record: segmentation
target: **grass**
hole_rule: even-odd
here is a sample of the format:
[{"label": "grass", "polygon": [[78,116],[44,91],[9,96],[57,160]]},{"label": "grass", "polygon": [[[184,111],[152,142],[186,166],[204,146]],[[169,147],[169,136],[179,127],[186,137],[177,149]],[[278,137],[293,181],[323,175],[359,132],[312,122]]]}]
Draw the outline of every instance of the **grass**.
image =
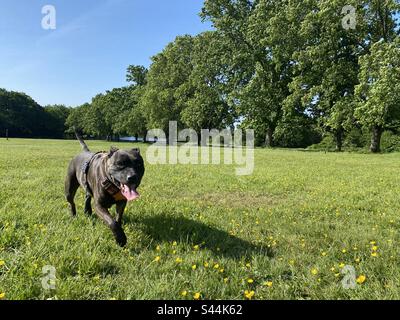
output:
[{"label": "grass", "polygon": [[[143,198],[127,207],[124,227],[128,237],[128,246],[124,249],[117,247],[109,230],[95,217],[86,217],[83,213],[83,191],[77,195],[78,217],[70,218],[63,193],[63,183],[68,162],[81,149],[77,141],[0,140],[0,295],[5,299],[305,299],[400,299],[399,239],[400,180],[399,169],[400,154],[381,155],[318,153],[281,150],[256,150],[254,175],[238,178],[232,166],[148,166],[140,190]],[[48,265],[56,267],[56,290],[44,290],[41,285],[42,267]],[[358,282],[355,289],[343,289],[344,265],[354,266]],[[88,141],[92,150],[109,149],[109,143]],[[131,145],[116,144],[124,149]],[[146,146],[141,145],[144,155]]]}]

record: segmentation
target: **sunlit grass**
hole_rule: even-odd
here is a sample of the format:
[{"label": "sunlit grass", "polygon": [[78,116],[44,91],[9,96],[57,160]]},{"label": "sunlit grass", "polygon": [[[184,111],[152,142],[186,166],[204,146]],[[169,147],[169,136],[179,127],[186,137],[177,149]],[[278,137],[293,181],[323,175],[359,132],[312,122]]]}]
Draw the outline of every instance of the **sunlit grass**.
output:
[{"label": "sunlit grass", "polygon": [[[77,196],[78,218],[72,219],[69,215],[63,192],[63,183],[68,162],[81,149],[77,141],[0,140],[0,299],[279,299],[400,299],[399,240],[400,154],[383,155],[318,153],[281,150],[256,150],[255,174],[245,177],[235,176],[235,166],[148,166],[141,188],[142,199],[128,206],[124,226],[129,242],[125,250],[117,247],[110,232],[96,217],[88,218],[83,213],[83,192]],[[41,286],[42,266],[53,265],[57,271],[56,291],[44,291]],[[342,288],[343,269],[348,264],[356,269],[356,289]],[[93,151],[109,149],[110,143],[87,141]],[[131,144],[115,144],[128,149]],[[146,146],[141,145],[144,156]]]}]

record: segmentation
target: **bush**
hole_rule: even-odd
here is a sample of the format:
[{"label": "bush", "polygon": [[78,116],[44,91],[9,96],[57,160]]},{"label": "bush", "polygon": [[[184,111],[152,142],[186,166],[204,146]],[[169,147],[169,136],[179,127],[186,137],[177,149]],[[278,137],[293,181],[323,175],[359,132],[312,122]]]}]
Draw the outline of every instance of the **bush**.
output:
[{"label": "bush", "polygon": [[383,133],[381,141],[381,148],[382,152],[400,152],[400,136],[387,131]]}]

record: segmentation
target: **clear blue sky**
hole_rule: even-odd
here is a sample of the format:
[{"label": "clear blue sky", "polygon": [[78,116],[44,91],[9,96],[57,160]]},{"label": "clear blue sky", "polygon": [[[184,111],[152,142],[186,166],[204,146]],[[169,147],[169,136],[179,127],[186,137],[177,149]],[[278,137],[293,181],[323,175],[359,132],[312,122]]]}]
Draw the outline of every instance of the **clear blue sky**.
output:
[{"label": "clear blue sky", "polygon": [[[204,0],[17,0],[0,0],[0,88],[24,92],[31,96],[41,105],[52,104],[65,104],[69,106],[76,106],[90,101],[93,96],[112,88],[126,85],[125,72],[128,65],[137,64],[149,66],[151,57],[159,52],[178,35],[187,34],[196,34],[211,28],[209,24],[202,23],[199,14]],[[43,5],[55,5],[57,16],[57,30],[42,30],[41,23],[43,15],[41,12]]]}]

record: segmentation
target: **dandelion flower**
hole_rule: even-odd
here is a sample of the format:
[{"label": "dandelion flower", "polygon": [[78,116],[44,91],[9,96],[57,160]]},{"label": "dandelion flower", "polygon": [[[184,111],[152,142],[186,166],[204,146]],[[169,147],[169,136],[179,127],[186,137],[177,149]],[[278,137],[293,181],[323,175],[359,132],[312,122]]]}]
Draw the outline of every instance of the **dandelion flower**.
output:
[{"label": "dandelion flower", "polygon": [[160,255],[159,257],[158,255],[154,260],[155,262],[159,262],[161,259]]},{"label": "dandelion flower", "polygon": [[372,249],[374,251],[378,251],[378,247],[377,246],[373,246]]},{"label": "dandelion flower", "polygon": [[219,267],[219,264],[215,264],[214,267],[214,269],[219,269],[220,265]]},{"label": "dandelion flower", "polygon": [[246,290],[244,294],[246,299],[250,300],[254,297],[255,293],[254,291],[250,291]]},{"label": "dandelion flower", "polygon": [[251,279],[249,279],[246,281],[250,284],[254,283],[254,280],[250,278]]},{"label": "dandelion flower", "polygon": [[200,250],[199,249],[199,245],[196,245],[192,248],[196,251]]},{"label": "dandelion flower", "polygon": [[193,297],[195,300],[199,300],[201,296],[201,293],[197,292],[198,293],[195,293]]},{"label": "dandelion flower", "polygon": [[181,292],[181,296],[186,297],[188,293],[186,290]]},{"label": "dandelion flower", "polygon": [[339,269],[340,267],[341,269],[345,267],[345,264],[344,263],[340,263],[339,265]]},{"label": "dandelion flower", "polygon": [[162,248],[158,245],[156,248],[156,251],[160,251],[161,249]]},{"label": "dandelion flower", "polygon": [[180,258],[176,258],[175,262],[176,260],[176,264],[177,262],[179,264],[183,262],[184,261]]},{"label": "dandelion flower", "polygon": [[342,253],[346,254],[344,253],[347,253],[347,251],[348,250],[344,249],[343,248]]},{"label": "dandelion flower", "polygon": [[269,288],[273,286],[273,282],[272,281],[268,281],[263,284],[268,287],[269,287]]},{"label": "dandelion flower", "polygon": [[196,270],[197,269],[197,265],[193,265],[192,268],[192,270]]},{"label": "dandelion flower", "polygon": [[207,262],[205,262],[204,265],[205,268],[208,268],[209,267],[209,263]]},{"label": "dandelion flower", "polygon": [[175,240],[172,245],[175,246],[177,246],[177,242]]},{"label": "dandelion flower", "polygon": [[314,267],[311,271],[311,272],[313,275],[317,275],[318,274],[318,270],[315,268]]},{"label": "dandelion flower", "polygon": [[5,298],[5,293],[0,293],[0,300],[1,300]]},{"label": "dandelion flower", "polygon": [[377,252],[372,252],[371,255],[373,257],[377,257],[378,256]]},{"label": "dandelion flower", "polygon": [[224,278],[224,283],[227,283],[229,280],[229,278]]},{"label": "dandelion flower", "polygon": [[249,264],[248,262],[246,265],[247,268],[250,268],[251,266],[250,262]]},{"label": "dandelion flower", "polygon": [[1,260],[0,261],[0,267],[1,267],[5,265],[5,261]]},{"label": "dandelion flower", "polygon": [[359,284],[363,284],[366,280],[366,276],[364,275],[360,275],[356,280],[357,283]]}]

